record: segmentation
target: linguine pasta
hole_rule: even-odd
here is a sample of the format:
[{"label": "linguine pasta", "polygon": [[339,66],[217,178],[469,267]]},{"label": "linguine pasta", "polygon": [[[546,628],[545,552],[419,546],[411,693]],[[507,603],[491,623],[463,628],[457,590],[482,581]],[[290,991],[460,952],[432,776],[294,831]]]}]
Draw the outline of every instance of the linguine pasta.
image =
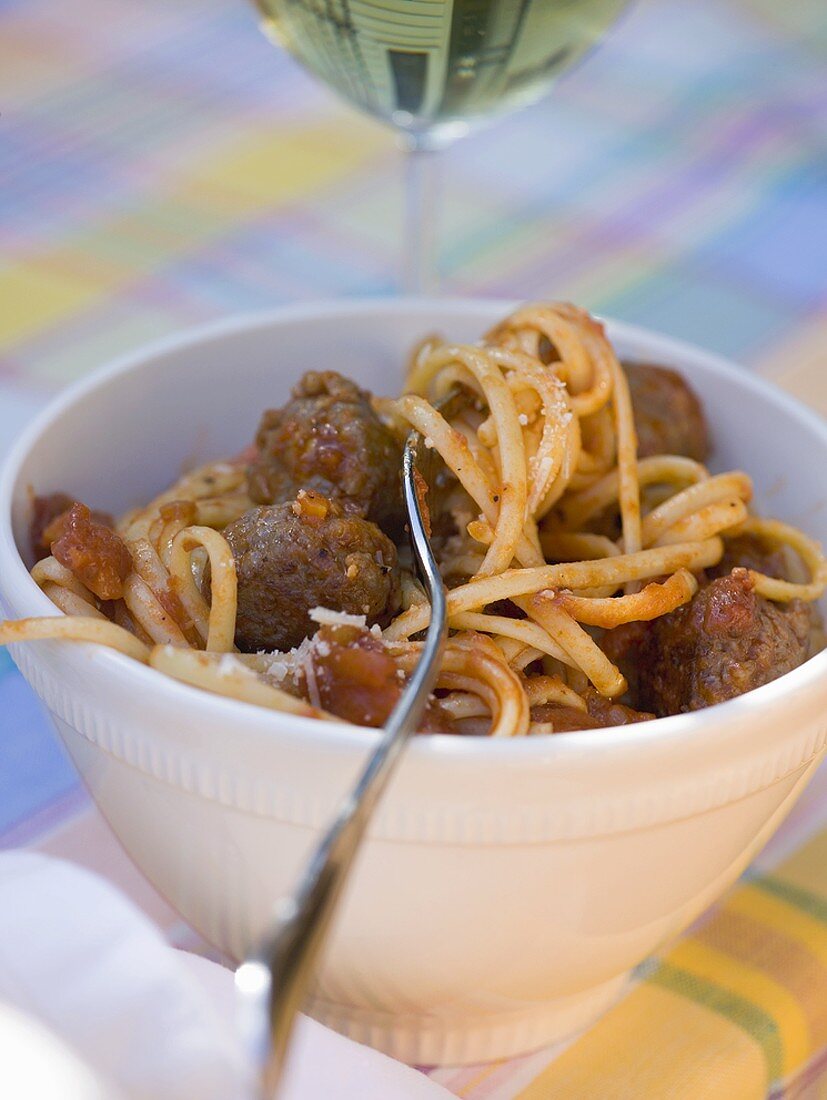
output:
[{"label": "linguine pasta", "polygon": [[[740,470],[713,475],[699,462],[676,454],[638,459],[633,410],[626,375],[599,323],[572,305],[563,303],[522,307],[491,330],[477,345],[455,345],[431,336],[413,351],[403,397],[375,403],[399,437],[416,428],[446,467],[430,509],[451,519],[453,534],[437,541],[438,556],[448,589],[449,638],[437,686],[442,707],[456,719],[483,719],[495,737],[553,730],[549,722],[531,722],[531,707],[548,703],[584,711],[588,686],[610,701],[624,694],[627,681],[598,644],[598,631],[655,619],[688,603],[698,589],[697,573],[720,562],[726,540],[742,533],[794,550],[808,574],[798,583],[751,571],[755,591],[773,601],[816,600],[827,587],[827,564],[819,546],[796,528],[750,514],[751,480]],[[149,504],[124,516],[117,527],[133,562],[118,601],[102,602],[77,576],[51,556],[36,564],[31,576],[65,615],[0,624],[0,644],[47,638],[72,639],[105,645],[180,681],[233,698],[297,715],[328,717],[315,700],[306,646],[286,654],[243,654],[236,651],[237,570],[223,529],[252,507],[242,463],[213,463],[187,475]],[[415,666],[430,610],[416,579],[403,574],[403,608],[381,635],[403,677]],[[273,669],[301,669],[307,680],[306,700],[277,685]],[[593,519],[613,507],[620,518],[617,538],[586,529]],[[320,621],[348,621],[333,608],[316,614]],[[512,601],[521,617],[502,612],[503,601]]]}]

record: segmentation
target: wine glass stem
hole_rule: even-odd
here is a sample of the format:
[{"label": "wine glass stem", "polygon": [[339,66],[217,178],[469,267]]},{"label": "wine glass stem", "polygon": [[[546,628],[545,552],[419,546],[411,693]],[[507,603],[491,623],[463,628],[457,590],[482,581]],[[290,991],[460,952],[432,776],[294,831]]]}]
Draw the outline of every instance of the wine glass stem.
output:
[{"label": "wine glass stem", "polygon": [[403,262],[403,289],[407,294],[421,296],[432,294],[438,289],[437,244],[438,236],[439,186],[440,153],[413,135],[405,136],[405,250]]}]

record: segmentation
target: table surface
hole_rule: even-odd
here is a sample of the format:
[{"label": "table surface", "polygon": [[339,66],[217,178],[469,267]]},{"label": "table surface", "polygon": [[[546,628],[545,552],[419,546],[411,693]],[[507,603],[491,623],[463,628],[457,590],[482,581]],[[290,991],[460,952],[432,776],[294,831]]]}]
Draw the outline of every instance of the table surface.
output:
[{"label": "table surface", "polygon": [[[396,293],[402,214],[402,161],[389,132],[344,107],[259,34],[251,11],[239,0],[76,0],[69,6],[38,0],[0,1],[0,451],[53,391],[112,357],[162,334],[231,313],[315,298]],[[530,298],[569,298],[593,310],[683,337],[738,359],[827,413],[827,7],[822,0],[641,0],[588,62],[563,80],[549,99],[466,139],[445,154],[438,227],[444,292]],[[431,1071],[453,1093],[476,1100],[536,1100],[552,1096],[693,1097],[827,1096],[822,1067],[827,1049],[827,807],[827,777],[820,775],[750,875],[703,925],[708,938],[757,888],[787,904],[773,935],[791,934],[809,953],[794,983],[766,976],[772,938],[764,909],[751,986],[723,962],[712,995],[678,983],[664,1003],[669,956],[648,967],[627,999],[575,1045],[491,1066]],[[0,846],[33,845],[93,867],[123,887],[181,944],[193,940],[126,858],[82,790],[32,693],[0,650]]]}]

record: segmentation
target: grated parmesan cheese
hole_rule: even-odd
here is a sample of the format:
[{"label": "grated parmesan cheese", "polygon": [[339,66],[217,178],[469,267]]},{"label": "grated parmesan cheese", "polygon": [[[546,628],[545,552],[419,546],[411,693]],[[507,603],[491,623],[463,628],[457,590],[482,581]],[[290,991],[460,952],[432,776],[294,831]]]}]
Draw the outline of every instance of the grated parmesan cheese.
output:
[{"label": "grated parmesan cheese", "polygon": [[312,654],[314,642],[312,638],[307,638],[297,647],[288,651],[269,654],[263,654],[270,659],[266,671],[267,675],[279,683],[303,669],[305,659]]},{"label": "grated parmesan cheese", "polygon": [[226,677],[236,674],[240,671],[243,672],[247,671],[244,665],[239,661],[230,653],[225,653],[216,664],[216,670],[219,676]]},{"label": "grated parmesan cheese", "polygon": [[283,657],[279,657],[272,660],[268,665],[266,671],[266,675],[271,678],[277,683],[284,681],[292,671],[291,663]]},{"label": "grated parmesan cheese", "polygon": [[321,625],[333,625],[352,626],[366,628],[366,615],[358,615],[335,611],[318,605],[307,613],[311,620]]}]

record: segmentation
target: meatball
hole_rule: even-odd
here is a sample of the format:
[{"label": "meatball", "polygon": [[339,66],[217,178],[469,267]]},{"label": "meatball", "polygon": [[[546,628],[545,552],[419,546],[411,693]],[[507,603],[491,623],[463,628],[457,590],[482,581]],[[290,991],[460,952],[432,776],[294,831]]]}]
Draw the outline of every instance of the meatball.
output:
[{"label": "meatball", "polygon": [[373,521],[393,536],[402,532],[404,521],[401,491],[401,448],[373,411],[369,394],[339,374],[331,371],[306,373],[292,392],[292,399],[281,409],[265,411],[256,438],[259,453],[249,469],[248,481],[251,497],[259,504],[273,504],[294,499],[300,488],[311,489],[341,503],[346,513]]},{"label": "meatball", "polygon": [[629,384],[638,439],[638,456],[642,458],[658,454],[682,455],[705,463],[710,449],[707,425],[701,402],[682,375],[671,369],[647,364],[625,363],[624,368]]},{"label": "meatball", "polygon": [[636,623],[608,632],[601,645],[627,676],[633,705],[661,716],[700,709],[735,697],[771,681],[801,664],[809,657],[813,619],[810,607],[803,602],[775,603],[756,594],[749,572],[741,567],[701,588],[689,603],[650,623]]},{"label": "meatball", "polygon": [[315,629],[307,613],[317,606],[367,617],[368,623],[385,623],[399,608],[400,584],[395,545],[374,524],[357,516],[346,515],[341,505],[315,493],[302,491],[295,501],[251,509],[223,531],[234,556],[238,578],[238,602],[236,643],[242,651],[289,649],[301,643]]},{"label": "meatball", "polygon": [[778,579],[793,580],[784,552],[781,548],[770,548],[754,535],[744,534],[725,539],[723,556],[717,565],[706,570],[707,576],[713,578],[727,575],[735,568],[740,567],[756,571]]}]

